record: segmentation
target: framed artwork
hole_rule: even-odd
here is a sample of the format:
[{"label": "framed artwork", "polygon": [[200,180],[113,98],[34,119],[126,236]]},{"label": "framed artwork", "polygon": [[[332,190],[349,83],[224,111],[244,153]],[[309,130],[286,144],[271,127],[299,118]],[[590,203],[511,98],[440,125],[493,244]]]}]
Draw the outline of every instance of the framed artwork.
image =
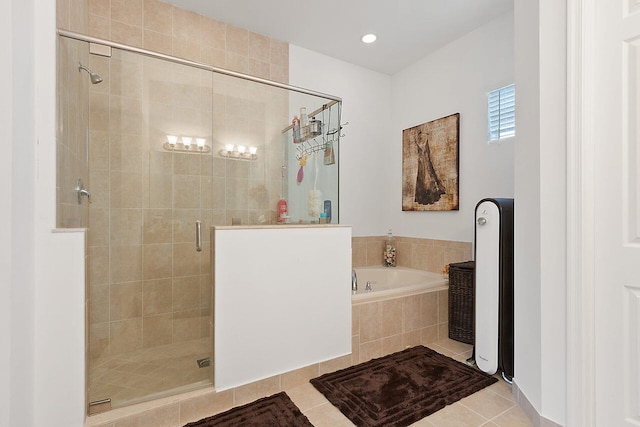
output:
[{"label": "framed artwork", "polygon": [[459,120],[460,114],[456,113],[449,116],[428,122],[403,130],[402,139],[402,211],[438,211],[459,210]]}]

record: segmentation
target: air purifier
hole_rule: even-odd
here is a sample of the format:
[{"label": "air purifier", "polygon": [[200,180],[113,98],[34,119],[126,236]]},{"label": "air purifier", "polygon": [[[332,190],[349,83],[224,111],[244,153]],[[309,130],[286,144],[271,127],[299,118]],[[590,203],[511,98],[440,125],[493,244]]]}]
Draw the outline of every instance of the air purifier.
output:
[{"label": "air purifier", "polygon": [[514,343],[514,279],[513,273],[514,267],[514,199],[498,198],[487,198],[478,202],[475,211],[475,344],[474,353],[476,365],[483,371],[490,374],[501,371],[503,378],[511,383],[514,373],[514,357],[513,353]]}]

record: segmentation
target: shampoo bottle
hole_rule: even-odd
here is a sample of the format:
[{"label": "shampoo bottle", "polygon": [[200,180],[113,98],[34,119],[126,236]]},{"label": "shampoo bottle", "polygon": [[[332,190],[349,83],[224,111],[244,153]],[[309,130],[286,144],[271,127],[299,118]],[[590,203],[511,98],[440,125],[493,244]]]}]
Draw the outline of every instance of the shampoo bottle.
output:
[{"label": "shampoo bottle", "polygon": [[391,229],[389,229],[386,240],[385,241],[383,255],[383,266],[388,267],[396,267],[396,249],[392,234]]}]

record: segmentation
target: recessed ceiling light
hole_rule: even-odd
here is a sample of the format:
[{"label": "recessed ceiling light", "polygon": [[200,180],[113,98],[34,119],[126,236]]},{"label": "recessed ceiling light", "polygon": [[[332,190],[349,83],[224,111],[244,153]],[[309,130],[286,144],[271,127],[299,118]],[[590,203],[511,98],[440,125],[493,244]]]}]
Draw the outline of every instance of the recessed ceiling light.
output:
[{"label": "recessed ceiling light", "polygon": [[363,38],[361,39],[363,43],[370,44],[376,41],[377,37],[375,34],[367,34],[361,37]]}]

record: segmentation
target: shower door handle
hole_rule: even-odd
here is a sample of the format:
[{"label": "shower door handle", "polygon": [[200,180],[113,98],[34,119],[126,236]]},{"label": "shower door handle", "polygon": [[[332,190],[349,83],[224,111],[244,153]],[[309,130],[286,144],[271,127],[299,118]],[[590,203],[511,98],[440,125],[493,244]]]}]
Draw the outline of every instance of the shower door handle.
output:
[{"label": "shower door handle", "polygon": [[202,251],[202,246],[201,227],[201,221],[199,220],[197,221],[196,222],[196,249],[197,253]]}]

